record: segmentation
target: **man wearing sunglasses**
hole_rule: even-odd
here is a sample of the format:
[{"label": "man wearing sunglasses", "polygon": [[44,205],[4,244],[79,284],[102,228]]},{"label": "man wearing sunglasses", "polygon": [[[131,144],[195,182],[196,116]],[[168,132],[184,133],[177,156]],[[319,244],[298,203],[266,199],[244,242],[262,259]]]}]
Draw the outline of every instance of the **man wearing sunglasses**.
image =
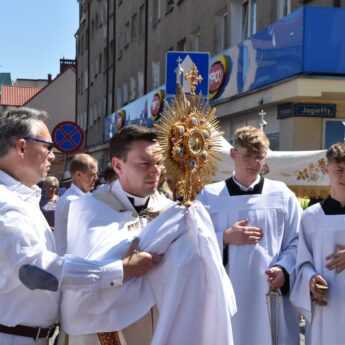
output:
[{"label": "man wearing sunglasses", "polygon": [[[290,287],[294,279],[293,275],[296,259],[297,235],[301,213],[301,207],[293,192],[282,182],[271,180],[260,175],[269,147],[269,140],[263,131],[254,127],[248,126],[236,130],[235,134],[234,147],[230,150],[230,155],[234,162],[234,172],[232,177],[224,181],[206,186],[200,194],[199,199],[209,211],[223,256],[223,260],[234,289],[238,311],[232,319],[235,345],[249,344],[254,345],[270,344],[272,333],[276,334],[280,338],[273,341],[277,344],[299,344],[299,333],[298,316],[288,299]],[[266,294],[268,290],[277,291],[284,297],[279,297],[274,315],[268,312],[268,306],[266,302]],[[278,322],[273,324],[274,317]]]},{"label": "man wearing sunglasses", "polygon": [[39,207],[41,190],[35,185],[45,178],[55,157],[52,148],[51,136],[46,125],[48,116],[46,112],[24,107],[20,108],[10,108],[0,115],[0,270],[1,274],[0,285],[0,344],[48,345],[48,339],[54,334],[59,308],[61,287],[76,289],[92,289],[113,288],[122,284],[124,276],[131,277],[143,275],[154,266],[159,257],[143,252],[137,254],[135,261],[129,260],[130,254],[124,259],[110,262],[89,261],[69,254],[62,257],[55,254],[56,248],[54,236]]}]

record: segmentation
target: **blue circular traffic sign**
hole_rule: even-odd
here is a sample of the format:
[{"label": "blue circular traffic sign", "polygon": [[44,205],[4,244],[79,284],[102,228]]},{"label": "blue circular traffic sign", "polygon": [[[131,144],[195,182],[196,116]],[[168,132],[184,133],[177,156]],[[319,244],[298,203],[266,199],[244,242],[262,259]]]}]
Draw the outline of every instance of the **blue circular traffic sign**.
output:
[{"label": "blue circular traffic sign", "polygon": [[52,139],[57,149],[65,153],[72,153],[80,149],[83,144],[84,140],[84,133],[80,126],[76,123],[71,121],[65,121],[60,123],[55,126],[52,132]]}]

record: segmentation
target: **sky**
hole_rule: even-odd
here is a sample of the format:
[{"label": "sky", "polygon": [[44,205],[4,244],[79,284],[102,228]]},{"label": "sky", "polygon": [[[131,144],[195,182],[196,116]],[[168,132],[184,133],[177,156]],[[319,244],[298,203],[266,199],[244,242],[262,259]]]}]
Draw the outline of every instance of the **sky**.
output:
[{"label": "sky", "polygon": [[77,0],[0,0],[0,72],[9,72],[13,81],[18,78],[21,79],[46,79],[49,73],[54,79],[59,72],[60,65],[60,58],[75,59],[76,54],[75,50],[76,43],[74,35],[78,29],[79,21],[79,6]]}]

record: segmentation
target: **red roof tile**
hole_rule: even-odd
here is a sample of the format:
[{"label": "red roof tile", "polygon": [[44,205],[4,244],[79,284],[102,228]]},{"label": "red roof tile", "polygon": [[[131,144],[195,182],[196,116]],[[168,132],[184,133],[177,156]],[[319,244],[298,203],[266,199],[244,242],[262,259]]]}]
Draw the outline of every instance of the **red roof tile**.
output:
[{"label": "red roof tile", "polygon": [[21,106],[24,104],[37,93],[42,89],[38,87],[34,87],[12,86],[1,86],[1,100],[0,104],[4,106]]}]

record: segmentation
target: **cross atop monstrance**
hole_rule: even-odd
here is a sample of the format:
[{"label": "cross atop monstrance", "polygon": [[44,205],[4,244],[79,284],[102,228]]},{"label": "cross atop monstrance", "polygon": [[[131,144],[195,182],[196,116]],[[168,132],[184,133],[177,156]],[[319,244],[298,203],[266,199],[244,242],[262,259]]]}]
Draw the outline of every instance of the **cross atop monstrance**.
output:
[{"label": "cross atop monstrance", "polygon": [[190,102],[191,110],[194,110],[195,104],[195,98],[196,86],[201,83],[203,79],[201,75],[200,76],[197,68],[195,64],[192,64],[191,70],[184,75],[184,79],[189,82],[191,91],[190,92]]},{"label": "cross atop monstrance", "polygon": [[264,115],[265,117],[266,113],[262,108],[261,111],[259,113],[260,119],[259,126],[261,130],[264,130],[264,128],[267,124],[267,123],[264,119]]}]

